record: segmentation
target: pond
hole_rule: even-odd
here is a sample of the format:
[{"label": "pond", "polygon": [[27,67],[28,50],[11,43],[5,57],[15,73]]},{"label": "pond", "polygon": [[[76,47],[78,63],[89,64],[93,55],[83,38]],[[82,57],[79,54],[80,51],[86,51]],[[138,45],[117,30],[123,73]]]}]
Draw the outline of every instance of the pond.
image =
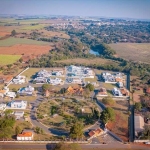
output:
[{"label": "pond", "polygon": [[96,51],[90,49],[89,53],[95,55],[95,56],[99,56],[99,53]]}]

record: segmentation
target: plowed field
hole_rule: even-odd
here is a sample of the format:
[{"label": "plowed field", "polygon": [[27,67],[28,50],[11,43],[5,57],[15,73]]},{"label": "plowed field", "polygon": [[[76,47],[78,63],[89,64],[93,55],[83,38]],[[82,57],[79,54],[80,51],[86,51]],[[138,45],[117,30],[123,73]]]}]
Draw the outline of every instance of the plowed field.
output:
[{"label": "plowed field", "polygon": [[52,47],[48,45],[30,45],[18,44],[13,46],[7,47],[0,47],[0,54],[10,54],[17,55],[21,55],[23,54],[27,56],[31,55],[35,55],[35,56],[47,53],[52,49]]}]

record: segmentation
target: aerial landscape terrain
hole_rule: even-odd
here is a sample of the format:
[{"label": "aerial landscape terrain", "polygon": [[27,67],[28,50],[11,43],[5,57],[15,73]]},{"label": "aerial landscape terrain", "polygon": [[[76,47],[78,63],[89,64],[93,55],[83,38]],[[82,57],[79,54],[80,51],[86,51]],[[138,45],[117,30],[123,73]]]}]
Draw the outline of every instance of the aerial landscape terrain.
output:
[{"label": "aerial landscape terrain", "polygon": [[[150,19],[135,19],[123,17],[100,17],[97,15],[78,15],[64,14],[52,15],[48,14],[41,15],[29,13],[6,13],[0,11],[0,149],[13,150],[25,149],[56,150],[109,150],[130,150],[134,149],[139,150],[150,150],[150,50]],[[96,0],[92,3],[86,2],[97,8],[95,4]],[[20,4],[13,2],[12,8]],[[72,2],[65,2],[66,6],[74,3]],[[31,8],[24,5],[22,12],[26,8]],[[45,4],[51,4],[49,1]],[[70,7],[74,10],[74,6]],[[8,3],[4,2],[5,6]],[[35,8],[38,9],[35,3]],[[44,6],[37,6],[42,8]]]}]

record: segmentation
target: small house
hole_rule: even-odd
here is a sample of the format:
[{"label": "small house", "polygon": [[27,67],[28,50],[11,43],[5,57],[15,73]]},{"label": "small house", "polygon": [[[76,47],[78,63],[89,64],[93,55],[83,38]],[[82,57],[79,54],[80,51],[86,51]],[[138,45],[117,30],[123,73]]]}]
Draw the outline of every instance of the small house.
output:
[{"label": "small house", "polygon": [[123,88],[123,83],[121,82],[117,82],[117,84],[119,88]]},{"label": "small house", "polygon": [[96,137],[97,137],[103,134],[103,130],[99,128],[98,129],[92,130],[88,133],[89,137],[88,141],[89,140],[93,138]]},{"label": "small house", "polygon": [[0,105],[0,111],[5,111],[6,107],[6,104],[2,103]]},{"label": "small house", "polygon": [[20,141],[29,141],[33,140],[34,132],[31,130],[27,131],[29,130],[23,130],[22,133],[17,135],[17,140]]},{"label": "small house", "polygon": [[107,92],[105,88],[100,88],[98,93],[97,96],[108,96]]},{"label": "small house", "polygon": [[21,88],[18,90],[18,94],[23,95],[32,95],[34,91],[34,87],[33,87],[29,85],[29,86]]},{"label": "small house", "polygon": [[122,94],[120,90],[115,87],[114,87],[112,91],[113,95],[116,96],[122,96]]},{"label": "small house", "polygon": [[10,104],[10,108],[13,109],[26,109],[27,105],[27,101],[19,100],[13,100],[15,101],[11,101]]}]

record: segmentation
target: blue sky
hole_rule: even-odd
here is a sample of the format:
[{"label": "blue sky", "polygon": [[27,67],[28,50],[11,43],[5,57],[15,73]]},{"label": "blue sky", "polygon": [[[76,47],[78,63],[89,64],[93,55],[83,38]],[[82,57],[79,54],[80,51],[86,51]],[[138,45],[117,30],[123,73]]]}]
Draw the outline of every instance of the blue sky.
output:
[{"label": "blue sky", "polygon": [[150,0],[0,0],[0,14],[17,14],[38,15],[65,15],[86,16],[94,16],[113,17],[117,17],[121,18],[123,17],[128,18],[149,19],[150,19]]}]

